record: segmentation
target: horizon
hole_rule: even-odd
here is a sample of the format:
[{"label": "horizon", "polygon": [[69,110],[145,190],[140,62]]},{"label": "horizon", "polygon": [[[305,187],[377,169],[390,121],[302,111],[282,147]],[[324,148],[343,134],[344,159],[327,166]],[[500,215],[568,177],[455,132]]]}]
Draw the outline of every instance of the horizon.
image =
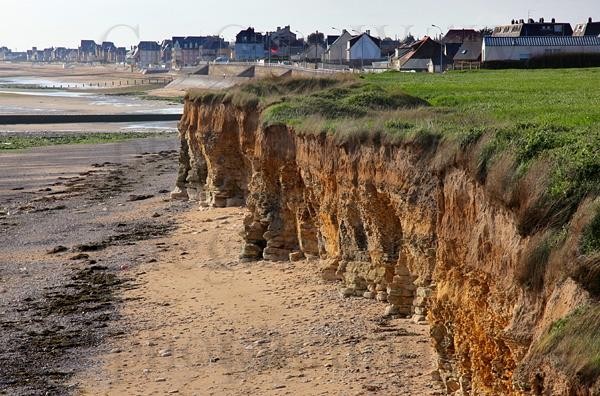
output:
[{"label": "horizon", "polygon": [[[80,40],[111,41],[119,46],[128,48],[142,41],[160,41],[176,36],[220,35],[230,42],[240,30],[250,26],[261,32],[274,31],[277,27],[290,26],[300,39],[318,30],[326,35],[339,33],[332,28],[362,31],[369,29],[377,36],[403,39],[408,33],[418,38],[426,35],[437,36],[440,31],[430,25],[439,25],[444,32],[451,28],[480,29],[509,23],[513,19],[542,18],[556,18],[558,22],[565,22],[573,25],[587,21],[590,16],[595,20],[600,19],[600,3],[584,0],[567,3],[545,4],[537,0],[524,3],[516,0],[508,0],[500,4],[489,4],[481,2],[463,2],[461,7],[446,7],[433,4],[412,5],[386,4],[384,0],[374,0],[366,7],[356,0],[352,2],[336,0],[323,4],[314,0],[290,4],[283,13],[279,4],[273,0],[265,0],[259,4],[234,1],[230,3],[213,3],[207,5],[189,0],[180,1],[173,12],[165,12],[163,4],[157,1],[134,0],[125,3],[114,0],[104,0],[101,7],[64,0],[48,0],[42,3],[34,0],[5,0],[2,10],[3,22],[0,26],[0,46],[5,46],[14,51],[23,51],[36,47],[40,49],[54,47],[78,48]],[[277,10],[272,13],[265,13],[264,9]],[[294,23],[299,20],[307,22]]]}]

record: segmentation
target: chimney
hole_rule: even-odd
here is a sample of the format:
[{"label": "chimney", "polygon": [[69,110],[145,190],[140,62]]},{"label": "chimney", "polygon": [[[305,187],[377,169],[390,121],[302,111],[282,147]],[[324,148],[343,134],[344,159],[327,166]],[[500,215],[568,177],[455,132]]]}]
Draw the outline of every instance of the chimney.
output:
[{"label": "chimney", "polygon": [[589,17],[588,22],[588,23],[592,23],[593,19],[592,21],[592,17]]},{"label": "chimney", "polygon": [[540,18],[539,21],[539,23],[544,23],[544,18]]},{"label": "chimney", "polygon": [[366,30],[366,34],[369,35],[370,35],[371,31],[370,30]]},{"label": "chimney", "polygon": [[529,18],[528,21],[528,23],[533,24],[534,23],[534,19],[533,18]]},{"label": "chimney", "polygon": [[515,19],[511,20],[511,25],[514,25],[515,24],[515,20],[513,20]]},{"label": "chimney", "polygon": [[551,21],[553,22],[551,23],[556,23],[556,19],[554,18],[553,17]]},{"label": "chimney", "polygon": [[521,19],[520,22],[522,24],[526,23],[525,22],[524,19]]}]

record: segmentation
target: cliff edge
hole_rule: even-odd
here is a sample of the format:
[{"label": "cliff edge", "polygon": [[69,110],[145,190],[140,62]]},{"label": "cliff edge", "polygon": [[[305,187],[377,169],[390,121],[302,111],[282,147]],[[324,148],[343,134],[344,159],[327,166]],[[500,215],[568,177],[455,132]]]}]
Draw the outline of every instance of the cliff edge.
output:
[{"label": "cliff edge", "polygon": [[[453,139],[423,129],[417,121],[431,117],[426,102],[396,91],[383,93],[361,82],[288,80],[251,84],[228,93],[189,93],[180,127],[181,148],[177,197],[189,197],[212,207],[247,206],[242,260],[320,260],[324,278],[340,282],[341,292],[348,297],[368,298],[381,303],[387,315],[409,316],[430,326],[442,381],[448,394],[467,395],[558,394],[591,395],[600,393],[598,350],[600,319],[598,296],[599,262],[597,253],[582,253],[582,239],[593,223],[600,200],[593,194],[584,194],[571,201],[549,201],[547,193],[547,162],[537,159],[516,177],[512,177],[517,157],[500,153],[488,162],[490,142],[497,142],[497,136],[478,130]],[[349,133],[349,123],[361,123],[366,133]]]}]

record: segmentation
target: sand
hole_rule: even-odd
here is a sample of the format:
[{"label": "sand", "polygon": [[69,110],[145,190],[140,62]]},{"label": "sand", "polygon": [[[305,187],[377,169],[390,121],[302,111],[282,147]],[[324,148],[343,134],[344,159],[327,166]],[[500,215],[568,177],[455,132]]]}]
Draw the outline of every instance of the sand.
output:
[{"label": "sand", "polygon": [[159,395],[173,393],[185,395],[327,395],[393,394],[420,395],[441,394],[431,376],[434,360],[426,326],[416,325],[404,318],[383,319],[384,306],[365,299],[345,299],[338,294],[337,285],[319,279],[316,262],[284,263],[262,262],[243,264],[237,258],[240,250],[243,209],[193,209],[177,216],[177,230],[167,238],[151,242],[166,249],[157,258],[157,263],[145,265],[136,280],[141,287],[124,292],[126,303],[120,311],[129,331],[120,339],[112,340],[98,360],[99,365],[77,377],[75,383],[84,395]]}]

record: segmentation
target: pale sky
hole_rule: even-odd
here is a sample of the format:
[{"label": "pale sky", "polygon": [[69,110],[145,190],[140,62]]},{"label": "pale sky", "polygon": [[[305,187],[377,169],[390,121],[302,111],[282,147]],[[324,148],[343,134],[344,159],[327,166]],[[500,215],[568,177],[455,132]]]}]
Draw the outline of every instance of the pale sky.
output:
[{"label": "pale sky", "polygon": [[6,46],[14,50],[24,50],[34,46],[41,48],[55,46],[77,47],[80,39],[107,40],[122,46],[130,46],[141,40],[161,40],[176,35],[205,35],[220,34],[230,40],[243,27],[253,26],[261,31],[275,30],[277,26],[291,25],[293,30],[299,31],[298,38],[318,30],[327,34],[337,34],[331,27],[361,30],[371,29],[372,34],[380,36],[403,37],[409,32],[418,37],[428,34],[435,36],[438,31],[429,27],[435,23],[444,29],[492,26],[507,23],[513,18],[526,19],[529,14],[536,19],[544,17],[548,20],[554,17],[559,21],[574,24],[586,21],[589,16],[600,21],[600,0],[532,0],[470,1],[454,2],[449,1],[355,0],[315,0],[293,1],[269,0],[229,0],[225,1],[173,0],[0,0],[0,46]]}]

